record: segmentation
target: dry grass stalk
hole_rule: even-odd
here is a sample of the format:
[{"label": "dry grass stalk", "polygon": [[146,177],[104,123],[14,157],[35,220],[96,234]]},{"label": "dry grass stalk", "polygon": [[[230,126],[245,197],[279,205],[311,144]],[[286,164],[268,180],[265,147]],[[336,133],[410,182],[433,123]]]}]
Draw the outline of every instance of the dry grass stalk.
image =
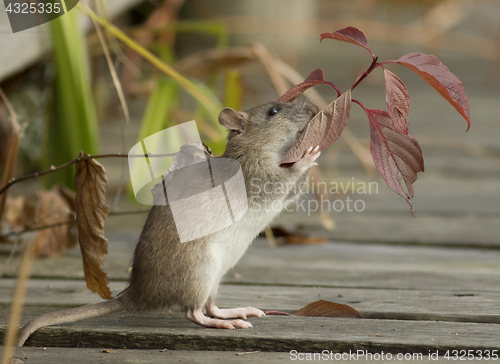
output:
[{"label": "dry grass stalk", "polygon": [[18,279],[14,296],[11,306],[11,310],[8,327],[7,327],[5,336],[3,357],[2,360],[2,364],[10,364],[12,360],[18,333],[20,321],[24,305],[25,297],[27,288],[28,280],[31,274],[32,266],[35,250],[35,244],[31,243],[28,243],[23,254],[21,265],[19,270]]}]

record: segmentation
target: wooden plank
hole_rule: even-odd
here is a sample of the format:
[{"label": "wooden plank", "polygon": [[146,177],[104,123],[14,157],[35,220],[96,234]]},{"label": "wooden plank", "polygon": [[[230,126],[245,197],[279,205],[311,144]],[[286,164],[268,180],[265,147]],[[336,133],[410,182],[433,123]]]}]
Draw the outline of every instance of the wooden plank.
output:
[{"label": "wooden plank", "polygon": [[[500,288],[500,250],[448,248],[368,244],[329,243],[317,245],[284,246],[273,250],[264,239],[258,239],[244,256],[238,265],[226,277],[226,281],[231,283],[276,284],[363,288],[369,288],[480,291],[498,292]],[[32,277],[43,278],[56,278],[83,279],[80,252],[73,249],[60,258],[42,259],[35,262]],[[135,235],[119,234],[115,236],[108,234],[110,241],[109,254],[106,258],[105,270],[112,280],[126,280],[128,276],[127,271],[135,243]],[[16,276],[17,260],[13,260],[6,269],[5,276]],[[4,262],[6,257],[0,257]]]},{"label": "wooden plank", "polygon": [[23,360],[27,363],[31,362],[40,364],[71,363],[75,364],[100,363],[112,364],[139,363],[159,364],[184,362],[206,364],[236,363],[251,364],[258,364],[267,363],[271,364],[289,362],[291,357],[288,353],[215,351],[210,352],[204,351],[143,350],[121,349],[108,350],[104,353],[102,349],[88,348],[56,348],[52,347],[46,348],[22,347],[24,348],[17,348],[15,356]]},{"label": "wooden plank", "polygon": [[[109,315],[60,326],[46,327],[34,333],[27,342],[27,346],[88,347],[95,347],[141,349],[202,350],[265,351],[284,351],[297,350],[303,352],[311,352],[325,350],[336,352],[367,350],[374,352],[398,353],[403,352],[426,352],[440,350],[500,350],[500,343],[497,325],[476,323],[419,321],[356,319],[268,316],[261,318],[248,318],[254,327],[247,330],[210,330],[199,327],[176,314],[140,315],[125,313],[117,313]],[[25,314],[27,318],[49,311],[44,307],[26,307]],[[0,305],[0,317],[6,317],[7,308]],[[6,319],[1,319],[4,326]]]},{"label": "wooden plank", "polygon": [[[112,349],[82,348],[58,348],[23,347],[16,349],[15,356],[23,360],[27,363],[34,362],[41,364],[66,363],[80,364],[97,363],[117,364],[146,362],[150,364],[159,364],[185,362],[197,364],[217,364],[226,363],[259,364],[265,363],[271,364],[297,362],[302,363],[310,363],[312,359],[328,361],[342,361],[340,354],[337,360],[335,355],[323,354],[322,359],[314,353],[263,352],[255,351],[195,351],[173,350],[164,349],[160,350],[136,349]],[[407,360],[394,357],[397,362],[417,362],[425,364],[451,362],[442,356],[435,356],[436,352],[421,355],[403,352],[401,357],[407,356]],[[353,352],[350,359],[347,352],[343,357],[345,362],[352,361],[360,364],[373,363],[379,357],[371,357],[363,352],[359,356]],[[478,360],[467,360],[468,363],[483,363],[484,361]],[[389,362],[387,354],[383,359]]]},{"label": "wooden plank", "polygon": [[288,246],[277,249],[269,249],[265,241],[257,242],[233,270],[242,278],[232,278],[227,281],[255,282],[269,284],[293,284],[321,285],[341,287],[408,289],[456,290],[471,290],[498,291],[500,279],[500,250],[485,250],[419,247],[415,246],[397,246],[335,243],[312,246]]},{"label": "wooden plank", "polygon": [[[226,308],[250,305],[265,310],[276,310],[292,313],[310,303],[321,299],[349,305],[359,311],[364,318],[381,319],[444,321],[467,322],[500,323],[500,314],[497,309],[500,298],[500,292],[467,291],[453,290],[446,291],[418,290],[370,289],[331,288],[325,287],[268,286],[254,285],[235,285],[227,284],[220,287],[216,303],[221,307]],[[30,280],[25,303],[28,306],[50,306],[54,310],[100,302],[101,298],[87,289],[84,281],[36,280]],[[14,279],[3,279],[0,286],[0,305],[9,305],[16,283]],[[125,282],[110,282],[110,288],[115,295],[125,288]]]},{"label": "wooden plank", "polygon": [[[438,166],[426,166],[431,170],[421,175],[414,185],[415,195],[413,202],[415,212],[417,217],[430,215],[431,216],[441,215],[446,216],[462,217],[474,214],[500,216],[500,206],[496,203],[500,201],[500,189],[497,182],[500,177],[500,168],[485,161],[474,158],[461,157],[459,162],[463,164],[473,163],[475,169],[470,171],[478,175],[471,177],[457,176],[458,171],[450,175],[444,175]],[[330,192],[331,198],[345,201],[348,195],[353,202],[361,198],[365,203],[364,213],[370,213],[383,212],[391,215],[402,213],[411,221],[411,216],[408,205],[404,203],[404,199],[390,190],[381,178],[372,180],[359,169],[351,167],[340,176],[330,176],[331,180],[319,182],[314,185],[316,190]],[[446,152],[429,159],[434,163],[438,158],[444,164],[450,157]],[[488,176],[480,172],[481,167],[493,170]],[[346,157],[345,165],[356,163],[352,157]],[[328,175],[327,163],[322,170],[325,180]],[[340,204],[335,206],[336,210],[340,210]],[[355,210],[350,214],[360,215]],[[331,209],[336,216],[339,212]],[[349,212],[344,209],[340,213]],[[467,173],[465,167],[462,173]],[[498,161],[500,166],[500,157]]]},{"label": "wooden plank", "polygon": [[301,232],[311,236],[324,237],[333,241],[406,245],[447,246],[454,247],[500,249],[500,242],[498,228],[500,221],[500,215],[477,215],[473,214],[460,216],[432,215],[419,214],[416,218],[412,218],[408,211],[407,206],[403,206],[402,210],[397,213],[389,212],[337,213],[330,214],[336,225],[336,229],[332,231],[326,230],[321,224],[318,213],[314,213],[309,216],[303,214],[287,213],[274,222],[274,226],[283,226],[292,231],[300,228]]}]

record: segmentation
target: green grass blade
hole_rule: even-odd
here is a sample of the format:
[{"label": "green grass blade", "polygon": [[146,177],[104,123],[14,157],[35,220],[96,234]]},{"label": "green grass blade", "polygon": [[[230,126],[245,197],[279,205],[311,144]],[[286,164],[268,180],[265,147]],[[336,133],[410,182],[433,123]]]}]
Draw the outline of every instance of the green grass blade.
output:
[{"label": "green grass blade", "polygon": [[[72,11],[50,22],[52,34],[54,61],[56,71],[55,92],[53,101],[52,114],[50,118],[47,139],[45,167],[61,164],[77,157],[81,150],[89,154],[96,154],[98,147],[98,133],[96,112],[90,85],[90,75],[84,37],[77,20],[77,13]],[[73,189],[73,182],[74,168],[48,176],[47,183],[49,188],[56,183],[63,183]]]}]

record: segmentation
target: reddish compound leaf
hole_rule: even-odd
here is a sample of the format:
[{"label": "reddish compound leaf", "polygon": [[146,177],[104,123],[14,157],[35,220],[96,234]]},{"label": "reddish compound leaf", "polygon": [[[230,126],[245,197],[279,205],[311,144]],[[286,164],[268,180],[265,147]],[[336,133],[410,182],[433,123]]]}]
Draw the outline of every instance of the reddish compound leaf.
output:
[{"label": "reddish compound leaf", "polygon": [[321,84],[330,84],[329,82],[325,81],[323,73],[321,69],[316,69],[307,77],[305,81],[293,87],[280,97],[278,101],[285,102],[292,102],[299,96],[308,89],[314,86]]},{"label": "reddish compound leaf", "polygon": [[293,316],[323,317],[330,317],[353,318],[362,318],[358,311],[347,305],[332,302],[323,300],[320,300],[309,304],[293,314]]},{"label": "reddish compound leaf", "polygon": [[344,128],[350,116],[351,100],[351,91],[348,90],[315,116],[307,125],[302,134],[298,139],[295,144],[289,151],[281,163],[281,164],[292,163],[296,162],[301,159],[305,152],[310,147],[320,146],[319,150],[323,150],[337,140]]},{"label": "reddish compound leaf", "polygon": [[406,134],[408,133],[408,124],[407,119],[409,112],[410,105],[409,100],[409,95],[405,86],[401,79],[391,72],[384,68],[386,91],[386,101],[388,109],[388,112],[392,120],[394,127],[400,132]]},{"label": "reddish compound leaf", "polygon": [[[410,133],[404,134],[397,131],[393,126],[390,115],[387,112],[379,110],[369,109],[367,111],[370,123],[370,133],[371,131],[370,147],[371,153],[376,166],[387,184],[393,191],[405,198],[412,209],[412,199],[414,195],[413,184],[417,179],[417,172],[424,172],[424,165],[423,154],[418,142],[412,137]],[[401,181],[403,178],[408,192],[403,189]]]},{"label": "reddish compound leaf", "polygon": [[367,39],[363,32],[358,29],[354,27],[346,27],[348,28],[341,29],[331,33],[325,33],[321,34],[321,41],[324,39],[332,39],[346,42],[358,45],[370,51],[371,54],[371,50],[369,48]]},{"label": "reddish compound leaf", "polygon": [[470,127],[470,114],[469,103],[462,85],[461,81],[440,62],[438,58],[432,55],[428,55],[416,52],[408,54],[397,60],[396,63],[403,65],[416,73],[444,97],[466,120],[468,125],[467,131]]}]

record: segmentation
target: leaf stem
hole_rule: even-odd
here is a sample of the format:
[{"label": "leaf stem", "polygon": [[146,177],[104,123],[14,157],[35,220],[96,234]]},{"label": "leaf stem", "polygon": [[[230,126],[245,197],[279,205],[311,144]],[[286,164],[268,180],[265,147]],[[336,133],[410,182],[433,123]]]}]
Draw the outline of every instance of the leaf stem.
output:
[{"label": "leaf stem", "polygon": [[389,60],[387,61],[379,62],[378,65],[383,66],[384,64],[388,64],[393,63],[391,64],[396,64],[399,62],[395,60]]},{"label": "leaf stem", "polygon": [[371,49],[367,47],[366,49],[367,49],[372,57],[373,61],[373,63],[376,63],[378,58],[378,57],[375,56]]},{"label": "leaf stem", "polygon": [[359,105],[365,112],[369,117],[369,113],[368,111],[364,106],[362,103],[355,99],[352,99],[351,101]]},{"label": "leaf stem", "polygon": [[330,85],[335,89],[337,93],[337,97],[340,97],[341,96],[341,92],[339,90],[336,86],[336,85],[331,82],[326,82],[326,84]]},{"label": "leaf stem", "polygon": [[355,81],[353,85],[352,85],[350,89],[351,91],[364,79],[377,67],[381,65],[382,64],[377,62],[378,58],[379,57],[374,57],[372,62],[368,69],[362,72]]}]

